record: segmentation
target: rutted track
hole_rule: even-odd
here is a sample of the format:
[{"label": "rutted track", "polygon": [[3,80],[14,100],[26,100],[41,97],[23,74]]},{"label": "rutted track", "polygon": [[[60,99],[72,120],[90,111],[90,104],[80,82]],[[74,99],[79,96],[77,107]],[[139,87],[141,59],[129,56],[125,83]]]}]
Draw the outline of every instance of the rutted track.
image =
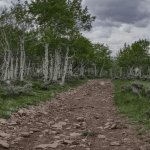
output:
[{"label": "rutted track", "polygon": [[[117,111],[113,103],[113,98],[114,88],[112,84],[109,80],[92,80],[87,83],[74,89],[70,89],[69,91],[61,93],[55,98],[43,103],[41,103],[37,106],[32,107],[29,109],[21,109],[18,113],[14,113],[12,117],[8,120],[0,119],[0,127],[1,131],[0,136],[0,144],[7,147],[11,150],[32,150],[36,149],[43,150],[41,149],[52,150],[54,149],[59,150],[143,150],[150,149],[150,145],[139,138],[130,125],[123,123],[125,122],[124,118],[121,118],[116,115]],[[0,150],[5,150],[1,145]]]}]

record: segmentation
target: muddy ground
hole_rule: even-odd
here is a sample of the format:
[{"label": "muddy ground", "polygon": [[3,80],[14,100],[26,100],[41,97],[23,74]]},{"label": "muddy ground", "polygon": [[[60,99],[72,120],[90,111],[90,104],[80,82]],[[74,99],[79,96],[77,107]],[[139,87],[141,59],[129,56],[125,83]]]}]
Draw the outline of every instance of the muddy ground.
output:
[{"label": "muddy ground", "polygon": [[11,118],[7,120],[3,119],[0,119],[0,150],[6,150],[4,149],[15,150],[55,150],[53,149],[60,150],[150,150],[150,144],[140,137],[135,131],[132,126],[126,123],[126,118],[118,115],[116,106],[113,103],[114,88],[110,80],[92,80],[87,83],[83,85],[65,92],[61,93],[56,97],[46,102],[43,102],[36,106],[33,106],[28,109],[22,109],[18,112],[13,114]]}]

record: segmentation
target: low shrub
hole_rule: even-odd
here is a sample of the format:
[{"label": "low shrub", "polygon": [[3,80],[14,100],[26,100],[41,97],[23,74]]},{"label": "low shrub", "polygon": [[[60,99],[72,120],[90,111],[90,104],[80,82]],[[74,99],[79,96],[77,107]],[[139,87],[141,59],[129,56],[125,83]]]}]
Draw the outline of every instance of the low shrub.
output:
[{"label": "low shrub", "polygon": [[79,75],[79,79],[84,80],[88,78],[84,75]]},{"label": "low shrub", "polygon": [[5,87],[3,87],[3,92],[2,96],[11,96],[26,95],[31,95],[32,97],[33,93],[31,93],[32,87],[32,83],[27,83],[29,84],[25,84],[22,88],[21,86],[16,86],[12,85]]}]

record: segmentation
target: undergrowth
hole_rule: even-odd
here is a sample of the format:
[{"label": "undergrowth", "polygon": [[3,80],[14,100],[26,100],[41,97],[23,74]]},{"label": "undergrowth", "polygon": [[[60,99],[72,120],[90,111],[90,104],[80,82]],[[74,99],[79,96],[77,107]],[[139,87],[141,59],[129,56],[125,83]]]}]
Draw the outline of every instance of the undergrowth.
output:
[{"label": "undergrowth", "polygon": [[[31,92],[36,93],[36,95],[18,95],[4,96],[0,97],[0,118],[5,118],[7,119],[11,117],[12,113],[17,111],[21,108],[29,108],[29,106],[36,105],[41,102],[44,102],[49,100],[52,98],[56,97],[58,93],[60,93],[66,91],[70,88],[76,87],[85,83],[89,80],[85,79],[83,80],[76,80],[65,83],[66,84],[62,86],[58,85],[50,85],[46,90],[42,90],[41,87],[41,83],[39,83],[35,81],[33,81],[33,87],[31,90]],[[3,91],[0,87],[0,94],[5,91]]]},{"label": "undergrowth", "polygon": [[[118,80],[114,80],[112,81],[115,86],[114,101],[114,102],[118,107],[120,113],[123,113],[127,115],[125,116],[128,116],[131,123],[136,124],[142,124],[146,125],[147,129],[150,129],[150,97],[142,93],[140,99],[132,92],[128,91],[124,92],[121,87],[125,86],[128,87],[132,85],[134,81],[128,81]],[[145,81],[137,81],[140,82],[146,88],[149,84],[149,82]],[[142,90],[141,92],[143,92]]]}]

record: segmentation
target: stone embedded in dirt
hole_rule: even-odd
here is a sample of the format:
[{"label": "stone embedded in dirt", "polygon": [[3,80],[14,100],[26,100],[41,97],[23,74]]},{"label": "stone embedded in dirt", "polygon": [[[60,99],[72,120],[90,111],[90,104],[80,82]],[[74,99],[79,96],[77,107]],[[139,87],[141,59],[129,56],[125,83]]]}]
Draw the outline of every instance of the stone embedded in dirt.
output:
[{"label": "stone embedded in dirt", "polygon": [[107,138],[106,137],[105,135],[98,135],[98,138],[103,139]]},{"label": "stone embedded in dirt", "polygon": [[63,129],[61,128],[67,124],[66,122],[60,122],[59,123],[55,123],[55,124],[51,126],[58,129]]},{"label": "stone embedded in dirt", "polygon": [[62,129],[62,125],[58,123],[54,123],[56,124],[52,125],[53,128],[58,128]]},{"label": "stone embedded in dirt", "polygon": [[65,122],[68,122],[70,120],[66,119],[65,118]]},{"label": "stone embedded in dirt", "polygon": [[19,124],[19,123],[16,122],[16,121],[12,121],[9,123],[6,124],[11,126]]},{"label": "stone embedded in dirt", "polygon": [[24,137],[29,137],[31,135],[27,132],[21,132],[21,136]]},{"label": "stone embedded in dirt", "polygon": [[59,122],[60,125],[64,126],[68,123],[65,122]]},{"label": "stone embedded in dirt", "polygon": [[115,120],[111,119],[107,119],[108,122],[113,122]]},{"label": "stone embedded in dirt", "polygon": [[9,145],[6,140],[0,140],[0,147],[7,148],[9,148]]},{"label": "stone embedded in dirt", "polygon": [[19,116],[21,117],[27,114],[25,113],[22,109],[18,111]]},{"label": "stone embedded in dirt", "polygon": [[75,133],[70,133],[70,137],[73,138],[74,138],[78,137],[82,135],[81,133],[77,133],[73,132]]},{"label": "stone embedded in dirt", "polygon": [[73,140],[72,145],[79,145],[79,142],[78,141],[74,141]]},{"label": "stone embedded in dirt", "polygon": [[2,124],[6,124],[6,119],[0,119],[0,123]]},{"label": "stone embedded in dirt", "polygon": [[84,121],[84,117],[79,117],[78,116],[77,121],[82,122]]},{"label": "stone embedded in dirt", "polygon": [[36,149],[43,148],[41,149],[52,148],[57,148],[59,144],[60,140],[56,140],[58,141],[54,141],[54,143],[50,144],[41,144],[35,147]]},{"label": "stone embedded in dirt", "polygon": [[107,129],[111,126],[109,125],[108,125],[103,128],[103,129]]},{"label": "stone embedded in dirt", "polygon": [[70,130],[71,128],[71,126],[70,126],[66,128],[66,130]]},{"label": "stone embedded in dirt", "polygon": [[74,123],[74,128],[81,128],[81,125],[79,124]]},{"label": "stone embedded in dirt", "polygon": [[120,142],[118,141],[113,141],[115,142],[111,142],[110,145],[113,146],[120,146]]},{"label": "stone embedded in dirt", "polygon": [[55,136],[52,138],[59,139],[60,139],[60,136]]},{"label": "stone embedded in dirt", "polygon": [[102,86],[106,84],[104,82],[100,82],[100,86],[101,84]]},{"label": "stone embedded in dirt", "polygon": [[87,139],[82,139],[82,142],[86,142]]},{"label": "stone embedded in dirt", "polygon": [[115,123],[109,128],[112,129],[117,129],[117,124]]},{"label": "stone embedded in dirt", "polygon": [[86,150],[92,150],[90,148],[86,148]]},{"label": "stone embedded in dirt", "polygon": [[0,133],[0,136],[4,138],[8,138],[12,135],[5,133]]},{"label": "stone embedded in dirt", "polygon": [[23,138],[20,137],[16,137],[14,141],[19,141]]},{"label": "stone embedded in dirt", "polygon": [[65,145],[69,144],[72,144],[74,142],[70,140],[63,140],[63,144],[67,144]]},{"label": "stone embedded in dirt", "polygon": [[40,129],[34,128],[30,128],[30,131],[36,132],[40,132]]},{"label": "stone embedded in dirt", "polygon": [[111,122],[108,122],[104,125],[107,126],[111,124]]},{"label": "stone embedded in dirt", "polygon": [[84,144],[81,144],[78,146],[83,147],[88,147]]}]

